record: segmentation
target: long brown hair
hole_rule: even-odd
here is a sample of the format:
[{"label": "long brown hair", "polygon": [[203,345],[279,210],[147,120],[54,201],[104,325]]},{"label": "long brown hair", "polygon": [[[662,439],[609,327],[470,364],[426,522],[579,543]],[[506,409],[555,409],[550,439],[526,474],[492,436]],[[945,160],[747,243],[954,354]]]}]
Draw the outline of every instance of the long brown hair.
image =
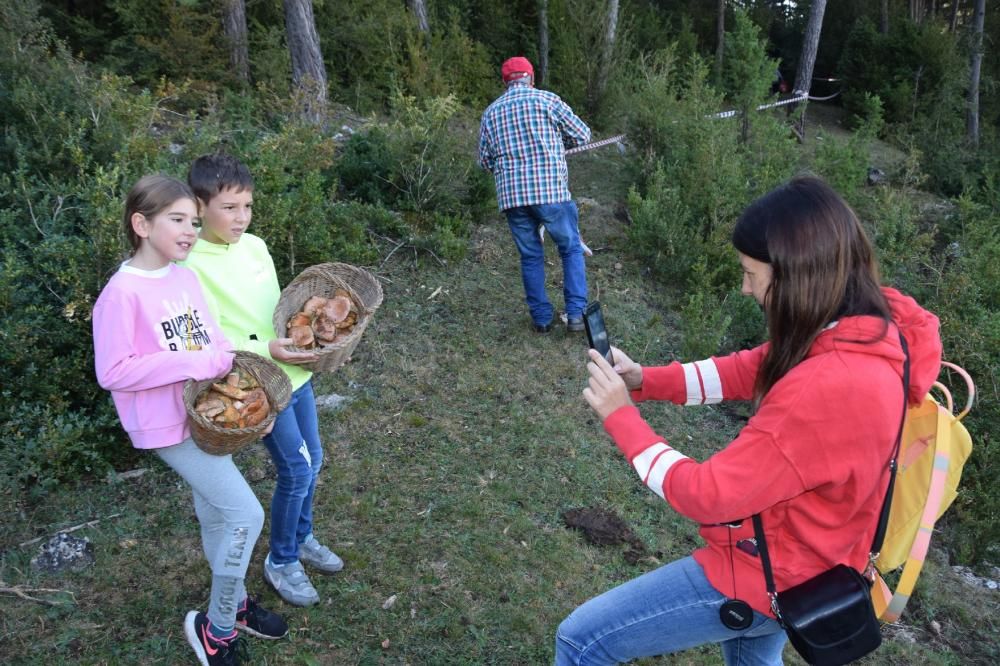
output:
[{"label": "long brown hair", "polygon": [[878,270],[872,247],[855,213],[845,201],[823,181],[814,177],[798,177],[754,201],[742,214],[734,230],[733,243],[739,251],[771,264],[772,278],[763,304],[771,343],[756,377],[754,392],[756,404],[787,373],[805,358],[812,344],[825,327],[838,318],[855,315],[879,316],[888,324],[890,317],[889,305],[881,291]]},{"label": "long brown hair", "polygon": [[142,240],[135,232],[132,226],[131,218],[137,212],[150,219],[178,200],[186,198],[196,202],[194,193],[188,185],[174,178],[157,174],[145,176],[135,183],[127,195],[122,221],[124,233],[131,249],[130,254],[134,255],[139,250]]}]

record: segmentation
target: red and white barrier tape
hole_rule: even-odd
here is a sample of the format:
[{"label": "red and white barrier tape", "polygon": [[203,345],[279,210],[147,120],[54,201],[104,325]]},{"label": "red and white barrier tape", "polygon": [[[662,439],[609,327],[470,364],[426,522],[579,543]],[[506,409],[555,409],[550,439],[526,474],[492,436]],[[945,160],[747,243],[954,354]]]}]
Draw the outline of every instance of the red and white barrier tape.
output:
[{"label": "red and white barrier tape", "polygon": [[568,155],[593,149],[607,145],[619,143],[625,138],[626,134],[621,134],[609,138],[594,142],[574,147],[565,151],[565,154]]}]

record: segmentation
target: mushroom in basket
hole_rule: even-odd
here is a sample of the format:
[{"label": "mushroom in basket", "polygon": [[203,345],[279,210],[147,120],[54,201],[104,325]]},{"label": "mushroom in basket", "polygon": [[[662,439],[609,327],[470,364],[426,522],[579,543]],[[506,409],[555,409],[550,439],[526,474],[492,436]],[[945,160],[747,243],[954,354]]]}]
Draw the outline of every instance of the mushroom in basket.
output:
[{"label": "mushroom in basket", "polygon": [[196,398],[194,407],[195,411],[217,426],[225,428],[246,428],[258,425],[267,417],[270,407],[265,391],[251,374],[236,368],[221,381],[214,382]]},{"label": "mushroom in basket", "polygon": [[310,297],[303,306],[302,310],[291,317],[287,324],[288,334],[295,346],[304,349],[312,349],[335,343],[343,339],[352,331],[358,320],[359,313],[357,307],[347,291],[343,289],[337,289],[331,298],[316,296]]}]

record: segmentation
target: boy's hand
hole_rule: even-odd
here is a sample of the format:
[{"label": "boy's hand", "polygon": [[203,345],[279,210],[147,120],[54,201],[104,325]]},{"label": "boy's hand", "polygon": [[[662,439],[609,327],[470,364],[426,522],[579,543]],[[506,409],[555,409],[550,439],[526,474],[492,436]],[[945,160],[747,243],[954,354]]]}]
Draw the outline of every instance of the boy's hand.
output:
[{"label": "boy's hand", "polygon": [[590,376],[588,387],[583,390],[583,397],[603,421],[614,412],[620,408],[632,404],[629,396],[628,389],[623,379],[607,361],[596,350],[591,349],[587,352],[591,360],[587,365]]},{"label": "boy's hand", "polygon": [[638,390],[642,385],[643,379],[642,366],[631,359],[623,351],[613,346],[611,347],[612,357],[615,360],[614,369],[623,380],[630,391]]},{"label": "boy's hand", "polygon": [[286,347],[292,345],[294,341],[290,338],[278,338],[269,341],[268,346],[269,353],[274,360],[293,365],[298,365],[311,362],[317,360],[317,356],[315,352],[306,351],[302,352],[296,352],[286,349]]}]

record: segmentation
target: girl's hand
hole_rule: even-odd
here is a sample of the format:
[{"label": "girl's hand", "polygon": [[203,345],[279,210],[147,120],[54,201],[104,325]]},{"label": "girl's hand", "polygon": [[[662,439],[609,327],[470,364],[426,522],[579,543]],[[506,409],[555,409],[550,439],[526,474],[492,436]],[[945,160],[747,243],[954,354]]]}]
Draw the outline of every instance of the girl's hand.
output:
[{"label": "girl's hand", "polygon": [[269,341],[268,346],[269,353],[273,359],[288,364],[295,365],[299,365],[317,360],[317,356],[315,352],[303,351],[305,352],[294,352],[285,348],[293,344],[292,338],[278,338]]},{"label": "girl's hand", "polygon": [[586,365],[590,376],[588,387],[583,390],[583,396],[590,406],[596,412],[603,422],[607,417],[618,409],[632,404],[625,381],[605,359],[595,350],[591,349],[587,351],[591,361]]},{"label": "girl's hand", "polygon": [[612,357],[615,362],[613,368],[618,375],[623,379],[625,384],[630,391],[638,390],[642,385],[643,379],[642,366],[631,359],[622,351],[613,346],[611,347]]}]

